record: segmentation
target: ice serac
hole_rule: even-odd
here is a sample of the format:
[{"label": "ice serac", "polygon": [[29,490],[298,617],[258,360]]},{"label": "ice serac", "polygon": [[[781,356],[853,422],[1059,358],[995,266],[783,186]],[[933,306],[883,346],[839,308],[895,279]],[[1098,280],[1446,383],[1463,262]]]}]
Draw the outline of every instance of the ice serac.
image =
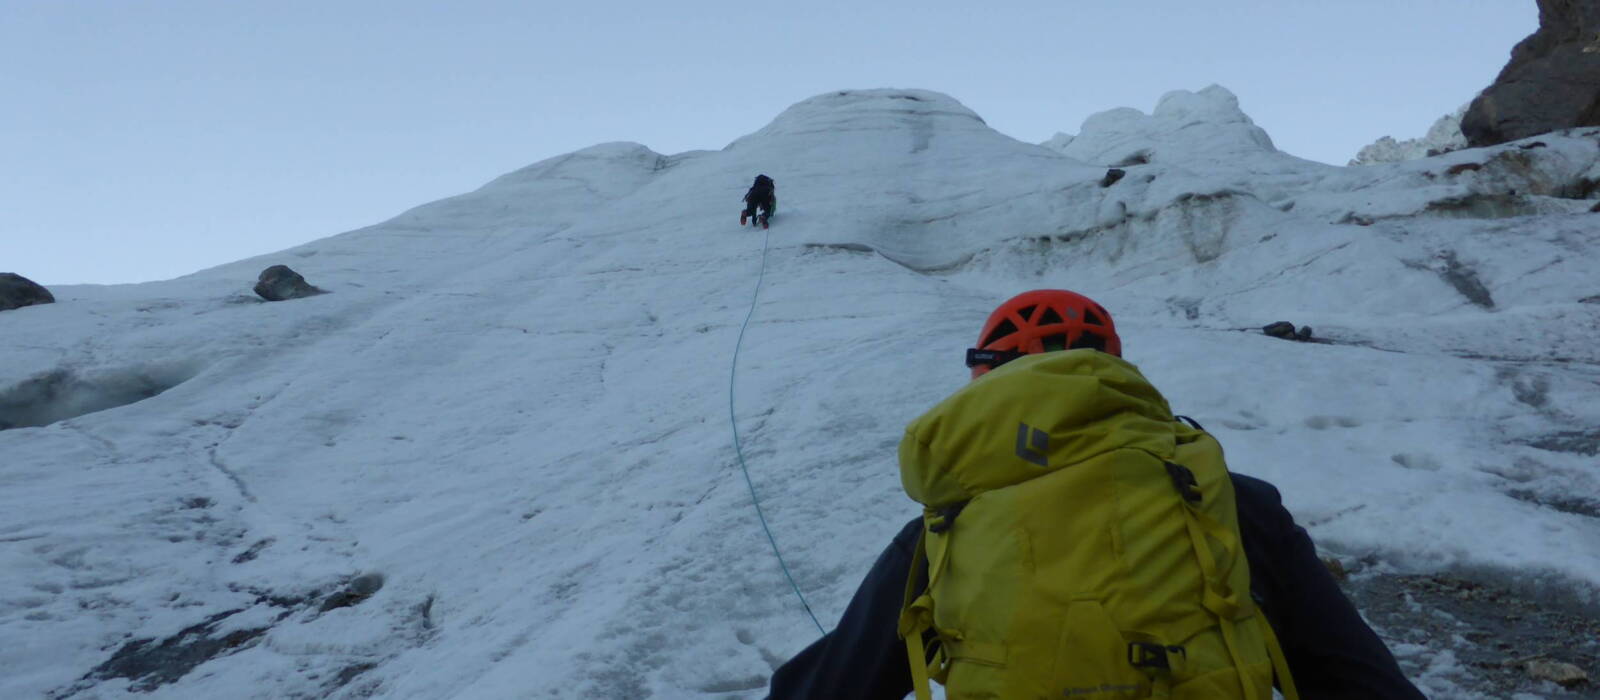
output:
[{"label": "ice serac", "polygon": [[1391,163],[1438,155],[1465,148],[1467,143],[1461,129],[1461,122],[1469,106],[1465,104],[1452,113],[1441,116],[1428,130],[1422,138],[1399,140],[1387,135],[1362,148],[1348,165],[1370,165],[1378,163]]},{"label": "ice serac", "polygon": [[1243,112],[1235,95],[1223,86],[1212,85],[1197,92],[1179,90],[1165,93],[1149,116],[1133,108],[1120,108],[1098,113],[1088,118],[1077,136],[1059,134],[1044,145],[1076,159],[1095,164],[1115,167],[1153,163],[1178,163],[1237,157],[1242,154],[1278,154],[1270,137]]},{"label": "ice serac", "polygon": [[[1176,90],[1163,95],[1150,115],[1126,106],[1089,116],[1077,135],[1060,134],[1042,145],[1074,159],[1103,166],[1127,169],[1126,185],[1110,188],[1111,196],[1124,202],[1132,217],[1146,217],[1177,202],[1192,202],[1206,209],[1215,198],[1248,197],[1270,206],[1281,206],[1335,169],[1276,150],[1270,136],[1241,109],[1238,98],[1224,86],[1212,85],[1198,91]],[[1128,188],[1143,189],[1138,201],[1129,200]]]},{"label": "ice serac", "polygon": [[[1304,160],[1275,150],[1269,137],[1242,112],[1234,95],[1218,85],[1197,92],[1177,91],[1164,96],[1151,114],[1124,107],[1090,116],[1077,136],[1062,134],[1042,145],[1073,158],[1125,170],[1125,177],[1097,192],[1072,187],[1060,193],[1070,213],[1047,245],[1056,264],[1084,265],[1083,273],[1097,276],[1108,262],[1114,279],[1172,274],[1194,263],[1206,263],[1239,250],[1257,248],[1262,242],[1239,234],[1251,230],[1294,230],[1307,237],[1336,236],[1341,227],[1414,217],[1502,218],[1535,214],[1579,213],[1591,206],[1582,201],[1594,192],[1597,145],[1583,133],[1562,133],[1492,149],[1459,151],[1440,156],[1359,168],[1341,168]],[[1019,262],[1037,254],[1010,243],[976,254],[981,262],[997,257]],[[1454,126],[1447,118],[1435,131],[1445,136]]]}]

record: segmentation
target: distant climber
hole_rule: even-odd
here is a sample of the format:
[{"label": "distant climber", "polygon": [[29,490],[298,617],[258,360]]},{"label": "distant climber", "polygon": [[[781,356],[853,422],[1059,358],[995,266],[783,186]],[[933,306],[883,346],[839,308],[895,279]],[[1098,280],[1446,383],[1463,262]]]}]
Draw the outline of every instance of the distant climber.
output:
[{"label": "distant climber", "polygon": [[753,225],[759,225],[763,228],[767,228],[771,216],[775,210],[776,199],[774,181],[764,174],[756,175],[754,183],[744,196],[745,208],[740,217],[741,226],[749,222]]}]

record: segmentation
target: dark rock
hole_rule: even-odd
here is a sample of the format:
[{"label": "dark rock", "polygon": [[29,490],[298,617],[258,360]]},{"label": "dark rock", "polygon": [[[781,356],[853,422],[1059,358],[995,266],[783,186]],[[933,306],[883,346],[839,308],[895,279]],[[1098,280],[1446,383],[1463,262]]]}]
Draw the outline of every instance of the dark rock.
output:
[{"label": "dark rock", "polygon": [[126,643],[108,660],[89,672],[83,680],[121,678],[131,680],[130,689],[137,692],[148,692],[158,687],[178,680],[206,661],[238,651],[266,632],[266,628],[238,629],[221,635],[217,634],[219,623],[242,610],[231,610],[211,616],[203,622],[187,628],[164,640],[142,639]]},{"label": "dark rock", "polygon": [[317,611],[322,612],[327,612],[338,608],[351,607],[365,600],[365,597],[356,595],[349,591],[340,591],[331,595],[325,599]]},{"label": "dark rock", "polygon": [[1581,668],[1569,663],[1544,659],[1537,659],[1526,662],[1524,669],[1532,677],[1537,680],[1552,682],[1569,689],[1574,688],[1589,682],[1588,676]]},{"label": "dark rock", "polygon": [[1295,331],[1295,327],[1293,323],[1280,321],[1269,324],[1263,327],[1263,333],[1270,336],[1282,338],[1293,338]]},{"label": "dark rock", "polygon": [[1524,197],[1518,197],[1513,190],[1510,194],[1487,194],[1475,193],[1458,196],[1447,197],[1429,202],[1424,211],[1456,218],[1468,218],[1491,219],[1536,215],[1539,210],[1534,202]]},{"label": "dark rock", "polygon": [[1595,295],[1579,299],[1579,303],[1586,303],[1593,304],[1600,303],[1600,295]]},{"label": "dark rock", "polygon": [[259,540],[253,544],[245,551],[237,555],[232,559],[232,563],[237,564],[243,564],[255,560],[263,550],[272,545],[276,540],[270,537]]},{"label": "dark rock", "polygon": [[1143,149],[1126,156],[1112,165],[1119,168],[1124,167],[1149,164],[1151,161],[1152,153],[1147,149]]},{"label": "dark rock", "polygon": [[254,288],[255,293],[268,301],[278,301],[302,298],[326,292],[310,284],[298,273],[284,265],[274,265],[264,270],[260,275],[257,283]]},{"label": "dark rock", "polygon": [[349,582],[344,590],[335,593],[327,598],[319,608],[319,612],[326,612],[334,609],[353,606],[369,598],[384,586],[384,576],[380,573],[368,573],[356,577]]},{"label": "dark rock", "polygon": [[1281,321],[1267,325],[1263,327],[1263,333],[1269,336],[1287,339],[1295,339],[1296,331],[1294,324],[1287,322]]},{"label": "dark rock", "polygon": [[1536,0],[1540,13],[1540,28],[1513,48],[1510,61],[1492,84],[1473,100],[1460,126],[1470,146],[1479,147],[1498,144],[1556,130],[1600,125],[1600,5],[1592,0]]},{"label": "dark rock", "polygon": [[0,311],[10,310],[32,305],[54,303],[55,299],[47,289],[18,274],[12,273],[0,273]]},{"label": "dark rock", "polygon": [[1600,456],[1600,428],[1595,429],[1560,431],[1532,438],[1522,443],[1539,449],[1585,455],[1593,457]]},{"label": "dark rock", "polygon": [[[229,623],[230,631],[223,632],[224,622],[248,608],[237,608],[219,612],[164,639],[144,638],[126,642],[105,661],[92,669],[75,683],[48,696],[57,700],[74,697],[91,690],[97,681],[116,678],[129,679],[128,689],[134,693],[146,693],[179,680],[204,663],[254,646],[271,626],[251,627]],[[281,622],[310,603],[306,596],[286,596],[261,593],[253,604],[283,609],[274,619],[272,625]]]},{"label": "dark rock", "polygon": [[1469,163],[1458,164],[1447,169],[1446,174],[1451,175],[1458,175],[1464,172],[1481,170],[1483,166],[1478,163]]},{"label": "dark rock", "polygon": [[363,662],[347,666],[339,671],[331,682],[331,686],[334,688],[342,687],[348,684],[358,676],[376,667],[378,664],[371,662]]},{"label": "dark rock", "polygon": [[1304,326],[1297,329],[1293,323],[1283,321],[1265,325],[1262,330],[1265,335],[1282,339],[1306,342],[1311,342],[1313,335],[1312,329],[1308,326]]},{"label": "dark rock", "polygon": [[1600,179],[1581,178],[1581,179],[1567,187],[1564,191],[1557,193],[1557,196],[1564,196],[1565,198],[1582,200],[1587,199],[1600,192]]},{"label": "dark rock", "polygon": [[1386,630],[1389,643],[1416,644],[1453,654],[1460,667],[1472,669],[1473,687],[1483,697],[1593,698],[1594,694],[1553,693],[1527,673],[1526,664],[1536,659],[1561,660],[1577,666],[1591,678],[1600,675],[1600,659],[1595,656],[1593,640],[1600,638],[1600,612],[1588,595],[1567,589],[1566,584],[1533,575],[1526,577],[1483,572],[1484,580],[1471,580],[1442,576],[1414,576],[1379,574],[1354,576],[1340,584],[1353,603],[1376,627]]},{"label": "dark rock", "polygon": [[1600,203],[1598,203],[1590,209],[1590,213],[1600,213]]},{"label": "dark rock", "polygon": [[1506,495],[1517,500],[1565,513],[1591,518],[1600,518],[1600,501],[1582,497],[1574,497],[1559,493],[1543,493],[1527,489],[1513,489],[1505,491]]},{"label": "dark rock", "polygon": [[1518,148],[1522,150],[1529,150],[1547,147],[1547,144],[1541,141],[1536,141],[1520,145]]},{"label": "dark rock", "polygon": [[1109,187],[1123,178],[1127,174],[1124,170],[1116,168],[1112,168],[1107,171],[1105,176],[1100,182],[1100,186],[1103,188]]}]

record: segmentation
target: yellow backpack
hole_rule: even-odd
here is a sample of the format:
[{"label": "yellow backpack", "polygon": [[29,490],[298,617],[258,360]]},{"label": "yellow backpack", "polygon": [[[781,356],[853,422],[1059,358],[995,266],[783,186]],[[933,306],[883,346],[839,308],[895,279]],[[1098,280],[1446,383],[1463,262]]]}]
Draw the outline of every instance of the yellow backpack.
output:
[{"label": "yellow backpack", "polygon": [[[1274,674],[1288,700],[1298,698],[1272,630],[1249,596],[1250,573],[1240,544],[1234,495],[1220,446],[1210,435],[1175,421],[1165,400],[1131,363],[1098,351],[1083,349],[1027,356],[1006,364],[960,390],[908,426],[898,454],[906,493],[926,507],[917,560],[926,562],[926,588],[918,566],[913,565],[900,621],[918,700],[930,699],[929,677],[944,684],[949,700],[1059,698],[1110,700],[1143,698],[1271,700]],[[923,638],[936,639],[931,659]]]}]

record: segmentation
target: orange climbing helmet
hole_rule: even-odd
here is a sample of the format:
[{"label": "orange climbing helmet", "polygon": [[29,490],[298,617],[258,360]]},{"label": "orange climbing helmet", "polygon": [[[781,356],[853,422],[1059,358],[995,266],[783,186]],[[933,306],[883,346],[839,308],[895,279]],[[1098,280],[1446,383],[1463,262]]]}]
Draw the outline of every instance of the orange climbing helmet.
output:
[{"label": "orange climbing helmet", "polygon": [[1022,293],[999,305],[985,321],[976,348],[968,349],[966,362],[975,378],[1005,363],[1028,354],[1067,349],[1091,348],[1121,357],[1121,345],[1111,316],[1102,306],[1087,297],[1067,290],[1041,289]]}]

